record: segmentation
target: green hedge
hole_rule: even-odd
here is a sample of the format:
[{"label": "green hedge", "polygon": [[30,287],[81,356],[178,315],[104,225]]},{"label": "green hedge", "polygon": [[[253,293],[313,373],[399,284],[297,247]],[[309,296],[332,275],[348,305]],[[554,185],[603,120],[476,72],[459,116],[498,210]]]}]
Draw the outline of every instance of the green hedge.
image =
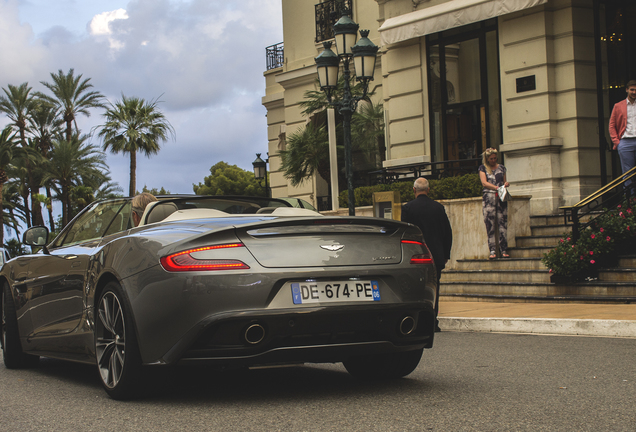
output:
[{"label": "green hedge", "polygon": [[[468,198],[471,197],[480,197],[483,189],[478,174],[467,174],[463,176],[445,178],[438,180],[429,180],[430,189],[429,196],[435,200]],[[361,187],[354,190],[355,198],[357,206],[368,206],[373,204],[373,192],[395,191],[399,191],[402,203],[414,199],[413,185],[413,181],[404,181],[387,184],[383,184],[372,186]],[[342,209],[348,207],[348,191],[345,190],[339,194],[339,204]]]}]

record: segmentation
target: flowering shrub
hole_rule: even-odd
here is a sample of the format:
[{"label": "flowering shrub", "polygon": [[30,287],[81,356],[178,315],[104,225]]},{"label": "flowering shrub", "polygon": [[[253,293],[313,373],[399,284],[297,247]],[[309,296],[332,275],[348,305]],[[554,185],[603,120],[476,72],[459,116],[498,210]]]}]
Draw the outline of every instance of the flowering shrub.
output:
[{"label": "flowering shrub", "polygon": [[589,275],[595,273],[600,266],[612,259],[612,254],[620,247],[636,240],[636,200],[632,199],[631,201],[616,208],[596,218],[591,226],[580,233],[580,237],[576,242],[572,241],[571,234],[567,234],[559,240],[557,247],[543,256],[542,261],[551,273],[564,276],[583,275]]}]

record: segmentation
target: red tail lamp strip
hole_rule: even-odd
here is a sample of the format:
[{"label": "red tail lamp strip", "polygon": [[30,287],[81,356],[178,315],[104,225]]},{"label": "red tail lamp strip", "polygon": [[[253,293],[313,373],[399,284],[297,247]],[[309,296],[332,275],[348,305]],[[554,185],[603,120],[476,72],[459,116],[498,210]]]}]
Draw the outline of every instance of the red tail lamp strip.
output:
[{"label": "red tail lamp strip", "polygon": [[402,244],[410,244],[421,245],[425,252],[426,253],[413,255],[410,260],[410,264],[425,265],[432,264],[433,262],[430,252],[424,243],[417,241],[405,240],[401,240]]},{"label": "red tail lamp strip", "polygon": [[160,261],[165,270],[172,272],[191,271],[210,271],[227,270],[248,269],[251,268],[240,260],[224,259],[199,259],[195,258],[190,254],[203,251],[219,249],[228,249],[240,247],[244,247],[243,243],[233,243],[192,249],[180,252],[167,256],[161,258]]}]

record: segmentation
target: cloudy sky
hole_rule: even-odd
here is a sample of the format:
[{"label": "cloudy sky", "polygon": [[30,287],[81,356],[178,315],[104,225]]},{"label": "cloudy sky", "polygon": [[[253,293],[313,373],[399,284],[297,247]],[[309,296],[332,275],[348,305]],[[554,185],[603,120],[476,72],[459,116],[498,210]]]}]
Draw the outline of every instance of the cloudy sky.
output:
[{"label": "cloudy sky", "polygon": [[[175,139],[164,143],[158,156],[138,158],[137,187],[165,188],[174,193],[192,193],[192,184],[202,182],[212,166],[221,160],[251,171],[255,153],[267,153],[266,112],[260,101],[265,92],[265,47],[282,42],[282,16],[280,0],[0,0],[0,87],[28,82],[35,90],[46,92],[40,81],[51,81],[50,74],[61,69],[66,74],[70,68],[87,79],[114,104],[123,94],[151,100],[160,97],[160,107],[176,131]],[[107,160],[113,180],[127,192],[129,179],[129,159],[122,155],[109,154]],[[103,121],[100,110],[90,116],[77,118],[79,127],[85,134]],[[7,123],[6,117],[0,114],[0,126]],[[92,142],[101,146],[99,139],[95,137]]]}]

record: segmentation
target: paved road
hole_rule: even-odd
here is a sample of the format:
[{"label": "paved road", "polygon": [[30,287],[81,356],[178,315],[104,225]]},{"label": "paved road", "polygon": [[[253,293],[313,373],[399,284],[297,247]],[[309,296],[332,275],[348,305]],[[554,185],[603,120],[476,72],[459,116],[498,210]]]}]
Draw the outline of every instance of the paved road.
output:
[{"label": "paved road", "polygon": [[636,431],[636,339],[442,332],[437,338],[434,349],[426,351],[418,369],[406,379],[388,382],[358,382],[351,378],[341,365],[300,366],[218,374],[192,369],[181,369],[159,376],[145,400],[124,402],[111,401],[102,390],[92,367],[47,360],[37,369],[16,371],[0,368],[0,428],[3,432],[28,431],[477,431]]}]

